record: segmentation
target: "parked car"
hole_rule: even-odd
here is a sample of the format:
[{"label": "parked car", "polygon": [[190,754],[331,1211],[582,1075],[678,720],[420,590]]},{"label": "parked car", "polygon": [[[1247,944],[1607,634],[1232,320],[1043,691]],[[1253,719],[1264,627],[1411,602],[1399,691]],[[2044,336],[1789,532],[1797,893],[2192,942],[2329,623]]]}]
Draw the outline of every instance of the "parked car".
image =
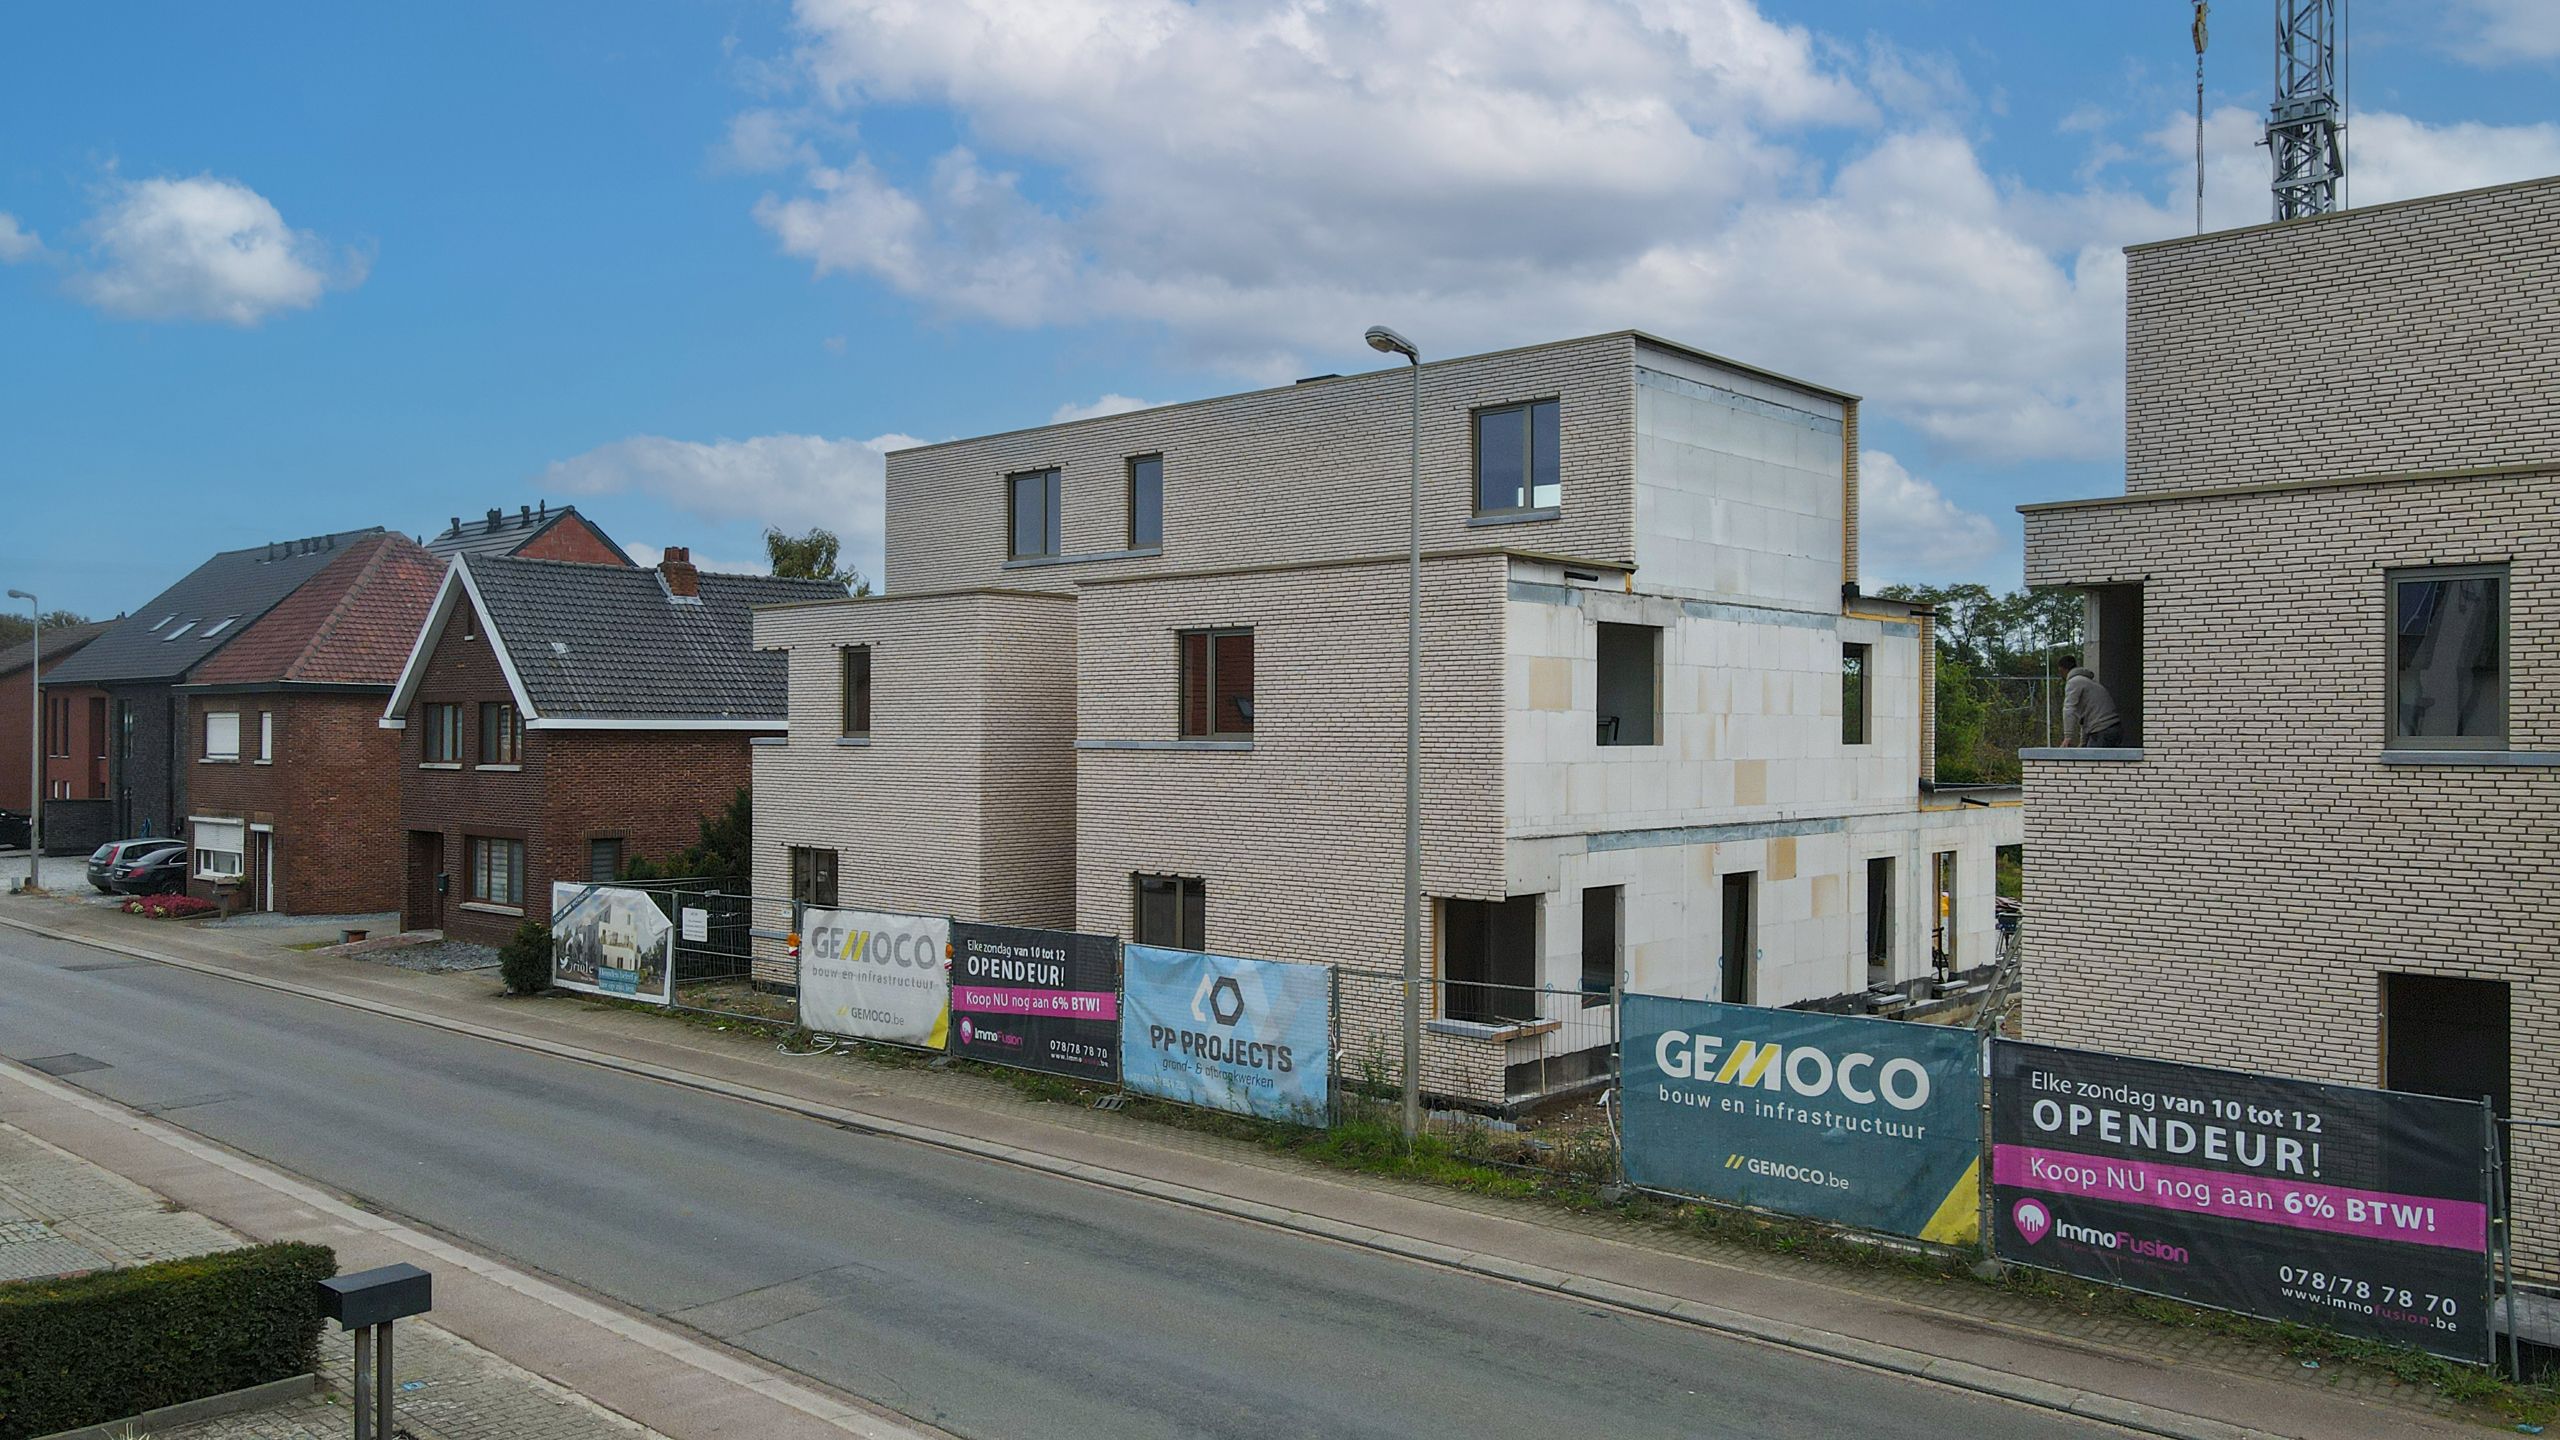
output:
[{"label": "parked car", "polygon": [[32,830],[29,814],[0,808],[0,850],[27,848],[31,844]]},{"label": "parked car", "polygon": [[192,852],[184,843],[175,843],[168,847],[126,856],[115,866],[110,878],[116,893],[133,896],[178,893],[185,891],[191,868]]},{"label": "parked car", "polygon": [[166,837],[113,840],[91,852],[87,866],[87,878],[92,887],[101,893],[120,893],[115,881],[115,873],[120,865],[146,855],[185,848],[182,842]]}]

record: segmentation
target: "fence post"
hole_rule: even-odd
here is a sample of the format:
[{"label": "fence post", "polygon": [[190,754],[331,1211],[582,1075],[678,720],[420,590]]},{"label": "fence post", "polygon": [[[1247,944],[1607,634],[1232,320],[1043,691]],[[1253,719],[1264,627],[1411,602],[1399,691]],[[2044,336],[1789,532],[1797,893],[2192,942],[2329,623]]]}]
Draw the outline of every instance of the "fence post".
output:
[{"label": "fence post", "polygon": [[1625,1092],[1623,1065],[1623,987],[1619,977],[1613,971],[1610,994],[1610,1084],[1603,1097],[1612,1140],[1615,1165],[1615,1182],[1622,1192],[1628,1185],[1623,1128],[1623,1108]]},{"label": "fence post", "polygon": [[1327,1036],[1328,1112],[1331,1124],[1338,1126],[1344,1117],[1339,1102],[1343,1091],[1340,1013],[1342,974],[1339,967],[1328,964],[1328,1032]]},{"label": "fence post", "polygon": [[1992,1049],[1997,1036],[1986,1032],[1978,1032],[1979,1069],[1980,1073],[1978,1156],[1976,1172],[1978,1204],[1978,1243],[1985,1258],[1993,1256],[1994,1210],[1991,1168],[1995,1141],[1993,1116]]},{"label": "fence post", "polygon": [[[2499,1297],[2503,1299],[2510,1379],[2521,1385],[2523,1379],[2515,1315],[2512,1218],[2506,1201],[2505,1161],[2493,1096],[2482,1096],[2484,1161],[2492,1217],[2494,1274],[2499,1286]],[[2493,1370],[2495,1353],[2493,1336]]]}]

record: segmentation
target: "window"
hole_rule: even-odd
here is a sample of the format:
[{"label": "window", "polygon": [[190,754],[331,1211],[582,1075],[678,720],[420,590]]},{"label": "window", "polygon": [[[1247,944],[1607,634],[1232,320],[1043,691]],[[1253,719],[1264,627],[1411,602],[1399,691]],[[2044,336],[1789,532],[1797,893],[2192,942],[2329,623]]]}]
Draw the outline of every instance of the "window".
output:
[{"label": "window", "polygon": [[245,827],[241,822],[192,821],[194,870],[199,879],[236,879],[244,873]]},{"label": "window", "polygon": [[274,712],[262,710],[259,714],[258,747],[256,758],[258,764],[271,764],[274,756]]},{"label": "window", "polygon": [[2383,1084],[2392,1090],[2470,1100],[2491,1097],[2500,1116],[2510,1114],[2512,1034],[2511,995],[2507,982],[2438,975],[2387,972],[2382,975]]},{"label": "window", "polygon": [[1887,983],[1892,979],[1893,957],[1893,901],[1895,860],[1891,857],[1872,857],[1867,862],[1866,885],[1866,934],[1867,978],[1871,985]]},{"label": "window", "polygon": [[1205,884],[1200,878],[1141,874],[1133,877],[1133,936],[1137,943],[1193,950],[1205,950]]},{"label": "window", "polygon": [[238,620],[238,616],[234,615],[218,621],[204,630],[198,638],[211,638],[222,633]]},{"label": "window", "polygon": [[1449,1019],[1490,1024],[1540,1019],[1536,978],[1538,896],[1526,894],[1501,901],[1444,900],[1443,1013]]},{"label": "window", "polygon": [[840,706],[841,734],[846,737],[867,737],[871,727],[871,688],[872,654],[870,646],[849,646],[840,648]]},{"label": "window", "polygon": [[1061,472],[1055,468],[1009,476],[1011,555],[1015,558],[1047,557],[1060,555],[1061,501]]},{"label": "window", "polygon": [[790,846],[792,898],[796,909],[801,907],[834,908],[837,903],[837,851]]},{"label": "window", "polygon": [[522,719],[515,706],[508,702],[484,702],[479,706],[480,729],[480,764],[484,766],[512,766],[520,764],[523,733]]},{"label": "window", "polygon": [[1582,893],[1582,961],[1581,980],[1582,1002],[1587,1007],[1608,1003],[1619,981],[1621,956],[1620,929],[1624,890],[1622,886],[1586,887]]},{"label": "window", "polygon": [[610,884],[620,877],[624,856],[624,841],[619,838],[599,838],[588,841],[587,868],[587,880],[594,884]]},{"label": "window", "polygon": [[1658,673],[1661,628],[1652,626],[1600,623],[1598,629],[1597,743],[1603,746],[1650,746],[1657,743]]},{"label": "window", "polygon": [[1559,404],[1554,399],[1478,411],[1476,415],[1476,508],[1479,513],[1494,514],[1553,508],[1560,504],[1560,445],[1558,437]]},{"label": "window", "polygon": [[68,696],[54,696],[47,699],[45,734],[45,754],[50,757],[68,758],[71,702]]},{"label": "window", "polygon": [[1757,958],[1755,900],[1756,872],[1734,872],[1721,876],[1720,1001],[1745,1005],[1756,1003]]},{"label": "window", "polygon": [[228,760],[237,761],[240,753],[240,715],[236,712],[210,712],[204,716],[204,759],[216,761]]},{"label": "window", "polygon": [[1179,634],[1179,734],[1186,739],[1247,739],[1254,733],[1254,631],[1246,629],[1184,631]]},{"label": "window", "polygon": [[1956,966],[1958,955],[1957,918],[1958,852],[1937,852],[1932,858],[1932,963],[1941,972],[1952,971]]},{"label": "window", "polygon": [[163,638],[165,643],[173,642],[183,637],[198,623],[192,619],[169,631]]},{"label": "window", "polygon": [[422,762],[430,764],[457,764],[461,761],[462,738],[462,709],[458,703],[431,703],[424,706],[424,727],[422,735]]},{"label": "window", "polygon": [[1141,455],[1128,460],[1129,547],[1133,549],[1159,547],[1162,542],[1162,455]]},{"label": "window", "polygon": [[1864,644],[1844,644],[1842,664],[1842,740],[1845,745],[1864,745],[1871,741],[1870,691],[1869,680],[1872,648]]},{"label": "window", "polygon": [[2387,578],[2393,627],[2390,681],[2390,745],[2421,749],[2504,749],[2507,742],[2506,567],[2470,566],[2391,572]]},{"label": "window", "polygon": [[470,840],[471,876],[470,900],[478,903],[507,907],[522,907],[524,848],[520,840],[472,836]]}]

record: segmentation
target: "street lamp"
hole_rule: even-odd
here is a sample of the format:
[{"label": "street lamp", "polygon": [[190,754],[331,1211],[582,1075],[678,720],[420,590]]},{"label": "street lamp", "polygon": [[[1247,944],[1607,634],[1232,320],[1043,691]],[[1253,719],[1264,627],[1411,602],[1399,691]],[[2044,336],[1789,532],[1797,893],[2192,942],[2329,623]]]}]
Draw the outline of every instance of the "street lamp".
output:
[{"label": "street lamp", "polygon": [[30,801],[28,840],[29,848],[27,890],[33,892],[39,888],[39,832],[43,785],[42,780],[41,611],[35,594],[12,588],[6,592],[9,599],[24,599],[29,603],[33,622],[30,638],[29,681],[31,700],[30,755]]},{"label": "street lamp", "polygon": [[1403,1113],[1403,1129],[1409,1148],[1420,1128],[1421,847],[1420,842],[1419,768],[1421,647],[1420,613],[1421,597],[1420,379],[1418,350],[1412,342],[1386,326],[1371,326],[1363,338],[1376,351],[1404,356],[1412,374],[1409,547],[1408,670],[1406,732],[1405,797]]}]

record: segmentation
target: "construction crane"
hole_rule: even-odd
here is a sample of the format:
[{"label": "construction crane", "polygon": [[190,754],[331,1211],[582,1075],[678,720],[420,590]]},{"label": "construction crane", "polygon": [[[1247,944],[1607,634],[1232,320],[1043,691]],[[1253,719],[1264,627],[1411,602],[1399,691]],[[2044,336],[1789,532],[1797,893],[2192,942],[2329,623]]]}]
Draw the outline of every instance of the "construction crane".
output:
[{"label": "construction crane", "polygon": [[2338,0],[2275,0],[2275,94],[2264,135],[2273,163],[2273,218],[2279,221],[2331,213],[2341,207],[2346,165],[2339,80],[2343,53],[2338,34]]}]

